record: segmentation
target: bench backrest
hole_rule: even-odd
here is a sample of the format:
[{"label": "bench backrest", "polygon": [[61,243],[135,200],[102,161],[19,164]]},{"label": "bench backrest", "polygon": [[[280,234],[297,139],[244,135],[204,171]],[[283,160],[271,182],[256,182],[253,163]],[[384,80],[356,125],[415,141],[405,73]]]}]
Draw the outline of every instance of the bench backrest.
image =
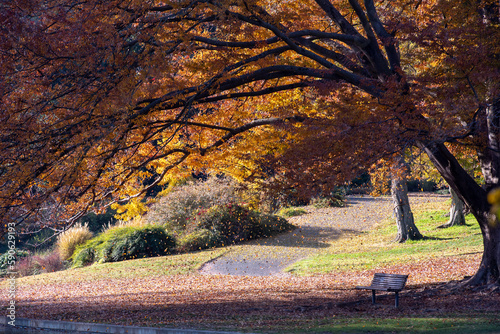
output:
[{"label": "bench backrest", "polygon": [[372,281],[371,286],[375,288],[387,289],[396,290],[402,290],[405,285],[406,281],[407,281],[408,275],[391,274],[379,273],[375,273]]}]

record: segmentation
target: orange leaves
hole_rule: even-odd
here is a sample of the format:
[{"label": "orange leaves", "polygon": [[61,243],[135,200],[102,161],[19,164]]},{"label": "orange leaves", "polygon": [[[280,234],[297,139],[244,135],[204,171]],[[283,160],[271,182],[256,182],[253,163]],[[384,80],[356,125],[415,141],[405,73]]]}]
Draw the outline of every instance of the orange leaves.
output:
[{"label": "orange leaves", "polygon": [[[477,21],[475,6],[448,2],[428,1],[412,7],[405,1],[377,2],[378,17],[394,38],[381,34],[374,17],[365,22],[366,7],[355,8],[347,1],[330,2],[330,11],[318,5],[318,1],[231,1],[205,2],[169,1],[156,4],[140,1],[90,1],[69,7],[66,0],[53,0],[50,11],[41,3],[34,1],[28,6],[8,6],[7,31],[0,39],[2,109],[0,127],[0,166],[7,171],[0,175],[1,207],[8,211],[13,203],[29,202],[38,203],[56,193],[59,200],[66,198],[68,217],[73,215],[71,207],[82,209],[102,200],[106,203],[145,193],[146,169],[157,182],[198,170],[229,173],[242,180],[268,176],[270,169],[332,184],[347,179],[382,156],[411,145],[422,137],[442,140],[463,134],[463,123],[470,120],[477,98],[484,103],[486,91],[497,91],[496,47],[495,42],[478,33],[482,26],[496,37],[497,27]],[[271,118],[282,120],[255,125],[256,121]],[[397,43],[403,52],[390,52]],[[32,190],[37,183],[44,194]],[[300,115],[302,121],[289,121]]]}]

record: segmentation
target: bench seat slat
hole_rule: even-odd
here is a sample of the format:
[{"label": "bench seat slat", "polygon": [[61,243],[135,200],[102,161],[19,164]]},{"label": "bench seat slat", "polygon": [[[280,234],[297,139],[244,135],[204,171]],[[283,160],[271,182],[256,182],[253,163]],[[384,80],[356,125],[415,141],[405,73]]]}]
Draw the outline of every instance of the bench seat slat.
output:
[{"label": "bench seat slat", "polygon": [[372,300],[375,304],[375,290],[381,291],[394,292],[396,293],[396,307],[398,307],[398,294],[404,287],[407,281],[408,275],[392,274],[379,273],[375,273],[370,286],[356,286],[356,289],[365,289],[372,290]]}]

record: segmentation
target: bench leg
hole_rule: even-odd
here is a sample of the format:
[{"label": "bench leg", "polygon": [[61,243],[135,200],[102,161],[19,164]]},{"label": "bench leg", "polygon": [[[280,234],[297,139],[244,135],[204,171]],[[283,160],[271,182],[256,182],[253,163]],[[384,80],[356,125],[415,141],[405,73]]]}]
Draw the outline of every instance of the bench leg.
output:
[{"label": "bench leg", "polygon": [[395,307],[398,308],[399,304],[399,296],[398,292],[395,292]]},{"label": "bench leg", "polygon": [[376,295],[375,290],[372,290],[372,304],[376,304]]}]

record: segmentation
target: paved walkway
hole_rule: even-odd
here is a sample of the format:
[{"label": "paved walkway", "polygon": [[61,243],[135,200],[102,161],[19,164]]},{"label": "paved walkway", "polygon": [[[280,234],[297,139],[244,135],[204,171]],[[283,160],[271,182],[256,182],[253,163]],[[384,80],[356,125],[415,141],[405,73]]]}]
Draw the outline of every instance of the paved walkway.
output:
[{"label": "paved walkway", "polygon": [[[206,264],[199,270],[203,274],[258,276],[266,276],[287,275],[283,271],[286,267],[303,258],[309,257],[323,248],[329,247],[329,242],[333,242],[341,237],[369,229],[375,224],[392,216],[392,202],[390,197],[352,196],[347,196],[347,206],[342,208],[333,208],[315,209],[307,206],[308,214],[292,218],[288,221],[299,227],[293,231],[271,238],[253,241],[240,245],[232,246],[227,254]],[[433,201],[437,198],[444,200],[443,196],[429,194],[423,196],[419,194],[410,196],[411,205]]]}]

